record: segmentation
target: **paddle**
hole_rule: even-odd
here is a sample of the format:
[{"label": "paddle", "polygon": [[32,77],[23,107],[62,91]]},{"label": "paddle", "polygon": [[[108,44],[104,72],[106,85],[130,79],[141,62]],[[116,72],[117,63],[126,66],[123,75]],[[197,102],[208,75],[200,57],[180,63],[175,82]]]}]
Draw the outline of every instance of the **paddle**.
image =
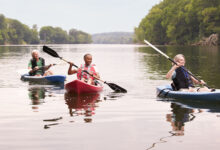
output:
[{"label": "paddle", "polygon": [[[17,71],[20,75],[29,74],[31,74],[29,73],[33,70],[25,69],[21,69]],[[42,69],[49,66],[48,64],[48,66],[40,67],[34,71],[36,71]],[[52,66],[56,65],[58,64],[52,64]]]},{"label": "paddle", "polygon": [[[105,84],[107,84],[110,88],[116,92],[128,93],[127,92],[127,90],[113,83],[109,83],[98,78],[97,78],[91,74],[87,71],[83,71],[90,75],[94,77],[96,79],[104,83]],[[70,62],[66,60],[59,56],[57,52],[50,48],[46,46],[43,46],[43,51],[50,55],[54,57],[59,58],[64,61],[68,63],[70,63]],[[77,65],[73,64],[73,66],[76,66],[74,67],[79,68]]]},{"label": "paddle", "polygon": [[[30,72],[30,69],[20,69],[16,71],[21,75],[23,75],[26,74]],[[52,66],[55,66],[55,65],[58,66],[58,65],[63,65],[64,63],[59,63],[59,64],[51,64]],[[40,69],[43,69],[44,67],[48,67],[49,65],[43,67],[39,67],[36,71]],[[66,64],[66,63],[65,63]]]},{"label": "paddle", "polygon": [[[37,71],[43,69],[48,68],[50,65],[46,65],[48,66],[44,66],[37,68],[39,69],[34,70]],[[33,73],[33,69],[28,72],[30,75],[32,71]],[[58,65],[56,64],[51,64],[52,67],[53,66]]]},{"label": "paddle", "polygon": [[[155,50],[165,57],[169,60],[176,65],[177,65],[177,63],[164,53],[156,47],[146,40],[143,41]],[[199,79],[194,75],[186,69],[182,67],[183,71],[184,70],[190,75],[198,81],[201,82],[201,80]],[[210,87],[206,84],[203,85],[210,89]]]}]

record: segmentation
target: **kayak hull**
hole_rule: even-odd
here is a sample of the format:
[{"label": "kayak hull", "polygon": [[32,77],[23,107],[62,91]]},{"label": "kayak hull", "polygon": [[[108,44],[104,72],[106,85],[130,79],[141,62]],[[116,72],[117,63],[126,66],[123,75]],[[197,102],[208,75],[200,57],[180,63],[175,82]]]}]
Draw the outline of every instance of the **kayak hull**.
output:
[{"label": "kayak hull", "polygon": [[205,101],[220,101],[220,90],[217,90],[213,92],[193,92],[177,91],[173,91],[171,86],[169,85],[163,85],[165,86],[161,86],[157,87],[157,95],[158,97],[169,98],[177,99],[188,100]]},{"label": "kayak hull", "polygon": [[31,76],[27,74],[25,74],[21,76],[21,80],[26,81],[37,83],[46,83],[44,84],[49,83],[64,83],[65,79],[66,81],[66,76],[64,75],[58,75],[42,76]]},{"label": "kayak hull", "polygon": [[70,82],[65,85],[65,88],[67,92],[73,92],[79,94],[93,93],[97,93],[102,91],[103,90],[103,86],[98,86],[90,85],[86,83],[79,80],[75,80],[71,82]]}]

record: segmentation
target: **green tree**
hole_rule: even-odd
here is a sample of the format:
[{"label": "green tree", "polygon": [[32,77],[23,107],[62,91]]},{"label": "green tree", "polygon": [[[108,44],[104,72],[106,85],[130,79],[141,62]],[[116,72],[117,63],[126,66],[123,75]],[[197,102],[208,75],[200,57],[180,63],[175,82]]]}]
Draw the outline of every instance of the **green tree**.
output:
[{"label": "green tree", "polygon": [[54,43],[54,41],[52,41],[53,33],[54,35],[53,28],[54,27],[49,26],[45,26],[41,28],[39,33],[40,35],[40,40],[44,43]]},{"label": "green tree", "polygon": [[32,36],[30,44],[39,44],[40,42],[38,30],[38,28],[36,24],[34,25],[33,26],[31,30],[32,32]]},{"label": "green tree", "polygon": [[58,27],[54,28],[54,36],[52,37],[53,41],[57,44],[67,44],[68,42],[68,37],[67,32],[60,28],[61,27]]},{"label": "green tree", "polygon": [[6,21],[4,15],[1,15],[0,13],[0,44],[4,44],[7,37],[6,27],[7,27]]},{"label": "green tree", "polygon": [[172,44],[189,44],[193,43],[197,41],[203,37],[215,33],[220,33],[220,0],[177,0],[179,1],[173,0],[164,0],[159,4],[154,6],[150,11],[146,17],[142,19],[139,25],[135,30],[135,42],[143,42],[144,37],[148,40],[157,44],[163,44],[167,43]]},{"label": "green tree", "polygon": [[11,19],[7,19],[8,26],[7,30],[8,34],[8,40],[10,44],[27,44],[31,43],[33,36],[31,29],[27,26],[28,25],[23,24],[17,20]]},{"label": "green tree", "polygon": [[17,20],[13,19],[5,18],[4,15],[0,14],[0,44],[37,44],[41,43],[62,44],[68,44],[87,43],[91,43],[91,35],[88,34],[84,32],[73,29],[69,31],[69,35],[66,31],[59,27],[45,26],[41,28],[39,33],[38,30],[37,25],[33,25],[33,27],[31,28]]},{"label": "green tree", "polygon": [[79,31],[75,29],[70,29],[69,32],[69,43],[72,44],[82,44],[91,43],[92,41],[91,35],[88,34],[82,31]]}]

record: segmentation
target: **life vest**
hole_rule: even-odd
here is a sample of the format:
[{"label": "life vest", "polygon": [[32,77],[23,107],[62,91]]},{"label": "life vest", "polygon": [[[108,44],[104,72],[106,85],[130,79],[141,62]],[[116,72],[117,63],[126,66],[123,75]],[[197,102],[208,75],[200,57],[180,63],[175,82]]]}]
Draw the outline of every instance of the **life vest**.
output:
[{"label": "life vest", "polygon": [[182,88],[186,88],[193,87],[193,83],[191,78],[189,74],[183,69],[185,67],[180,67],[175,70],[176,72],[176,76],[173,80],[173,82],[172,86],[174,90],[178,90]]},{"label": "life vest", "polygon": [[91,78],[93,81],[94,79],[95,78],[91,76],[85,72],[84,71],[84,70],[87,71],[93,75],[96,75],[96,71],[94,66],[96,65],[92,64],[88,66],[87,67],[85,63],[83,66],[82,64],[78,70],[77,74],[77,78],[80,80],[83,78],[87,79],[87,80]]},{"label": "life vest", "polygon": [[[31,60],[30,60],[32,65],[32,69],[34,69],[37,65],[37,64],[36,60],[32,58]],[[40,59],[42,63],[42,66],[45,66],[45,60],[43,58],[39,57],[39,61]],[[35,73],[38,71],[35,71],[29,75],[33,76],[37,74]],[[41,69],[42,71],[41,75],[44,75],[45,72],[44,69]]]}]

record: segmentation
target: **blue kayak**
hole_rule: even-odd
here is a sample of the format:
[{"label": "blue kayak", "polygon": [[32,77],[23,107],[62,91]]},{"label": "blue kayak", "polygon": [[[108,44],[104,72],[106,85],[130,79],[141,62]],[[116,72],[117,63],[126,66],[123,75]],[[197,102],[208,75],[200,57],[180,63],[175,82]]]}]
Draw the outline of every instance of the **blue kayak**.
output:
[{"label": "blue kayak", "polygon": [[178,91],[173,91],[172,87],[169,85],[163,85],[165,86],[161,86],[157,87],[157,95],[158,97],[169,98],[176,99],[189,100],[206,101],[220,101],[220,90],[216,90],[213,92],[194,92]]},{"label": "blue kayak", "polygon": [[66,78],[66,76],[64,75],[57,75],[41,76],[31,76],[27,74],[25,74],[21,76],[21,80],[26,81],[41,83],[64,83],[64,82]]}]

